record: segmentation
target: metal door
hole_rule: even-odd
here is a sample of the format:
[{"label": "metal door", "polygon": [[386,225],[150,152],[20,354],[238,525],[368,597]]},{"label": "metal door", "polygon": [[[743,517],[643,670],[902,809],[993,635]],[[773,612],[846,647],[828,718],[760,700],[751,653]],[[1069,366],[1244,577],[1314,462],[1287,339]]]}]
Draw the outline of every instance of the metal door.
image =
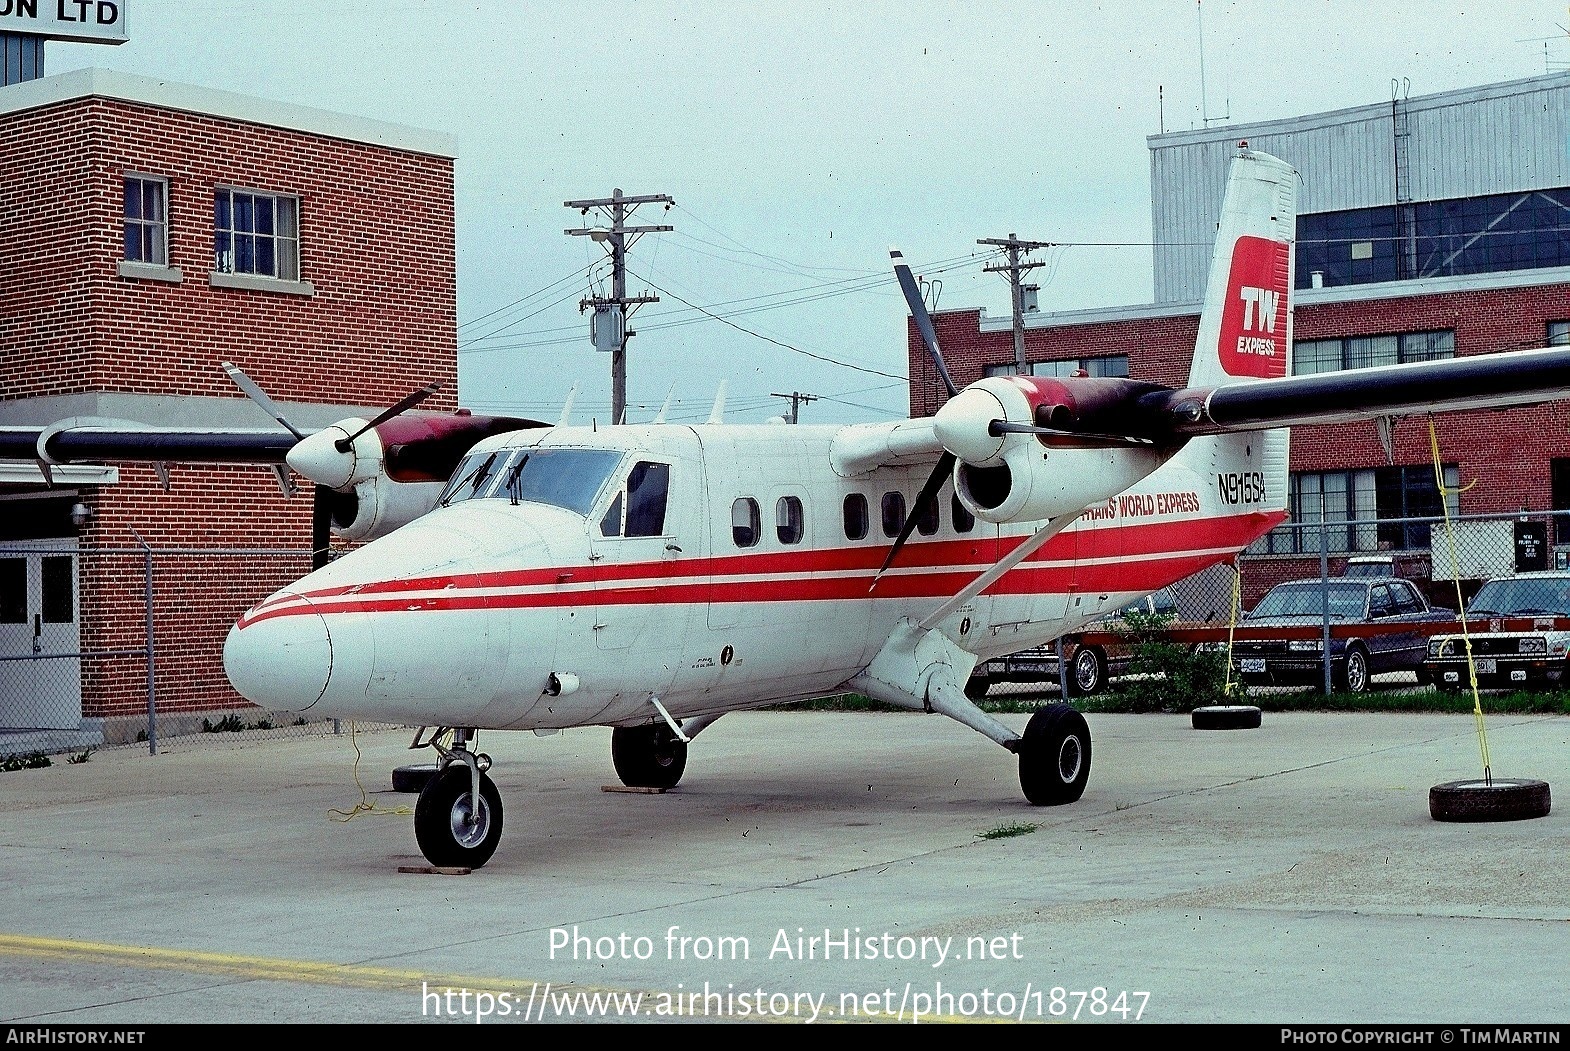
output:
[{"label": "metal door", "polygon": [[49,729],[79,730],[81,725],[80,630],[78,620],[78,566],[74,546],[60,540],[8,544],[0,550],[0,730]]}]

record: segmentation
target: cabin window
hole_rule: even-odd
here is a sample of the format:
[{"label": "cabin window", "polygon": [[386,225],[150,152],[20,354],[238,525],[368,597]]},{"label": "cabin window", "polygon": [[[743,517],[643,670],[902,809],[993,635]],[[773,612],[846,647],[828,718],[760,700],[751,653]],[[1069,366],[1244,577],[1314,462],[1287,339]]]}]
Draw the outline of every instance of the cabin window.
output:
[{"label": "cabin window", "polygon": [[869,525],[867,498],[861,493],[853,493],[846,496],[843,503],[844,536],[849,540],[861,540],[867,536]]},{"label": "cabin window", "polygon": [[792,545],[801,543],[804,533],[804,515],[802,501],[794,496],[786,496],[779,499],[776,506],[776,528],[778,540],[783,544]]},{"label": "cabin window", "polygon": [[917,532],[923,536],[931,536],[938,530],[940,523],[940,506],[935,494],[932,497],[922,502],[917,510],[916,525]]},{"label": "cabin window", "polygon": [[951,494],[951,518],[955,531],[962,534],[971,532],[975,524],[975,518],[964,505],[956,494]]},{"label": "cabin window", "polygon": [[754,546],[759,542],[761,531],[761,518],[758,505],[754,499],[745,497],[737,499],[733,504],[731,513],[733,541],[737,547],[747,548]]},{"label": "cabin window", "polygon": [[903,494],[897,491],[885,493],[882,498],[881,513],[883,534],[887,537],[897,537],[902,531],[906,514],[906,506]]}]

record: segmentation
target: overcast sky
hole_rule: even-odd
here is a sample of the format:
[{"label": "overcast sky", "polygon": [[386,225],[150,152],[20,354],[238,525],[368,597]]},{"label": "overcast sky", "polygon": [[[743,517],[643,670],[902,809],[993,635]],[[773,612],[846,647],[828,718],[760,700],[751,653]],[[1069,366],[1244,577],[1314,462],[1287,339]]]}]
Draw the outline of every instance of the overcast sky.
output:
[{"label": "overcast sky", "polygon": [[943,282],[938,307],[979,306],[1004,317],[1010,294],[976,239],[1017,236],[1065,245],[1036,254],[1043,311],[1150,302],[1151,279],[1148,134],[1271,119],[1390,100],[1392,80],[1407,79],[1411,96],[1537,75],[1570,66],[1570,14],[1562,0],[1373,2],[1139,0],[1135,2],[710,2],[558,3],[434,0],[124,0],[130,41],[120,47],[49,43],[46,73],[97,65],[446,132],[456,137],[460,398],[465,406],[553,418],[575,382],[577,422],[610,413],[609,355],[593,351],[579,299],[610,290],[603,249],[562,231],[594,219],[562,207],[565,200],[666,193],[675,207],[643,206],[631,221],[676,228],[639,239],[629,255],[629,293],[662,297],[636,314],[627,356],[630,420],[650,419],[673,387],[671,419],[706,418],[721,376],[729,377],[727,420],[758,421],[788,408],[773,392],[814,394],[803,423],[891,419],[906,414],[905,307],[888,265],[888,247],[899,246],[917,270]]}]

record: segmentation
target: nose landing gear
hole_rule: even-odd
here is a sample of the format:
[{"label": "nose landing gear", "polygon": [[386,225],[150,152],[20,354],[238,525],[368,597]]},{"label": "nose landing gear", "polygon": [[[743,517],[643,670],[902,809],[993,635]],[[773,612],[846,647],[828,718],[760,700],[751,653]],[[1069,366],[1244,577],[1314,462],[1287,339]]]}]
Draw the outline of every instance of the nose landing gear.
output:
[{"label": "nose landing gear", "polygon": [[489,861],[498,845],[503,825],[503,808],[499,793],[486,771],[492,763],[489,756],[471,751],[468,745],[476,732],[471,729],[454,729],[450,748],[439,743],[445,732],[439,730],[430,743],[440,756],[437,772],[426,782],[415,803],[414,830],[421,852],[436,867],[479,868]]}]

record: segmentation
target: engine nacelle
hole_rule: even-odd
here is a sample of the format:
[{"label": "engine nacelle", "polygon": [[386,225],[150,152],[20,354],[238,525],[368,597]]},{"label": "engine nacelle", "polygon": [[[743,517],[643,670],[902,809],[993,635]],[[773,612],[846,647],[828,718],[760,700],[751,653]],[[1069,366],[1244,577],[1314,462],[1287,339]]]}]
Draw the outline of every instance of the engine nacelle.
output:
[{"label": "engine nacelle", "polygon": [[1043,447],[1032,435],[1009,435],[1000,464],[982,467],[959,460],[954,471],[954,488],[963,504],[976,518],[995,524],[1044,520],[1074,513],[1115,496],[1157,469],[1169,457],[1167,452],[1151,447],[1105,447],[1071,448]]},{"label": "engine nacelle", "polygon": [[334,491],[329,500],[333,533],[349,541],[366,541],[378,538],[432,511],[445,486],[442,482],[400,482],[383,473],[360,482],[349,492]]},{"label": "engine nacelle", "polygon": [[[955,456],[954,489],[974,517],[996,524],[1043,520],[1077,512],[1121,492],[1155,470],[1176,450],[1173,445],[1141,444],[1125,437],[1142,429],[1138,398],[1160,386],[1118,378],[1007,376],[982,379],[957,393],[934,417],[934,432],[946,450]],[[999,423],[1052,429],[1050,437],[1004,430]]]}]

